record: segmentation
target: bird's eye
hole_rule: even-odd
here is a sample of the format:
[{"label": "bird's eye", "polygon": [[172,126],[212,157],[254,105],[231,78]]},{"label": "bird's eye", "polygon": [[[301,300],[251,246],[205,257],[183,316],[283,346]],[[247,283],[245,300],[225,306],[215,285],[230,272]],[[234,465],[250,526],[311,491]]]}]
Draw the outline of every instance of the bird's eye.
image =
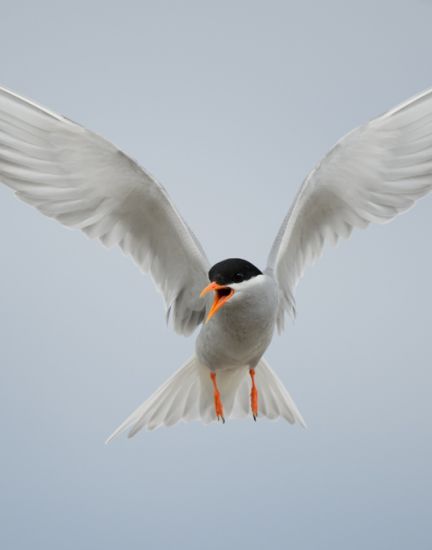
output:
[{"label": "bird's eye", "polygon": [[235,283],[239,283],[243,281],[244,279],[244,275],[241,273],[236,273],[233,278],[233,280]]}]

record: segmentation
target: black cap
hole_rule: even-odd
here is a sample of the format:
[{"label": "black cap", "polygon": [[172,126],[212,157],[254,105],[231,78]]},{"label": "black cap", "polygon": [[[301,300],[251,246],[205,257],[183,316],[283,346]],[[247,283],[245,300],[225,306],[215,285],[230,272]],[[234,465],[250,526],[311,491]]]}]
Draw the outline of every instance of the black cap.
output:
[{"label": "black cap", "polygon": [[234,283],[239,283],[250,279],[263,273],[259,269],[249,262],[245,260],[237,258],[230,258],[217,263],[210,270],[208,275],[211,282],[215,282],[222,285],[228,285]]}]

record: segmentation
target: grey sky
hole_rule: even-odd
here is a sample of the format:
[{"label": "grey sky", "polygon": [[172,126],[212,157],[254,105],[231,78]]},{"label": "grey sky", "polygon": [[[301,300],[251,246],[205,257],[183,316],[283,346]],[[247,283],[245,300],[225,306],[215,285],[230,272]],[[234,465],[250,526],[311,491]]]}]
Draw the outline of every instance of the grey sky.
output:
[{"label": "grey sky", "polygon": [[[325,253],[318,265],[308,271],[297,290],[298,320],[270,347],[267,357],[292,394],[310,428],[305,431],[282,422],[231,421],[223,426],[182,425],[104,446],[103,441],[118,423],[193,353],[193,340],[179,337],[165,327],[162,301],[150,282],[118,251],[109,252],[75,232],[66,230],[15,199],[8,188],[0,187],[0,307],[1,347],[0,421],[2,436],[0,459],[0,547],[9,550],[123,548],[252,549],[429,549],[431,545],[431,339],[431,196],[389,225],[371,228]],[[102,134],[135,158],[162,182],[214,262],[238,254],[263,267],[272,240],[303,178],[326,151],[346,132],[432,84],[432,2],[317,2],[250,1],[74,2],[2,2],[0,28],[0,83]]]}]

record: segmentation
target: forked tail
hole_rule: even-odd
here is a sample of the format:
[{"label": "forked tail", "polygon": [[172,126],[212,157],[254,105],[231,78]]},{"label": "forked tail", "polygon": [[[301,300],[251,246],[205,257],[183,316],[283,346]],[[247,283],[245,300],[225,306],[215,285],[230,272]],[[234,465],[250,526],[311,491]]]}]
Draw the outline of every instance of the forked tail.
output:
[{"label": "forked tail", "polygon": [[[121,424],[107,440],[106,444],[122,432],[129,430],[128,437],[132,437],[144,427],[151,430],[163,425],[170,426],[180,421],[200,420],[206,424],[216,420],[213,395],[213,388],[208,368],[200,364],[198,358],[194,357],[175,373]],[[261,359],[255,370],[255,380],[258,391],[258,416],[273,419],[282,417],[292,424],[297,423],[304,427],[305,423],[289,393],[265,360]],[[223,403],[225,419],[251,416],[250,401],[250,380],[247,367],[238,369],[217,371],[217,381]]]}]

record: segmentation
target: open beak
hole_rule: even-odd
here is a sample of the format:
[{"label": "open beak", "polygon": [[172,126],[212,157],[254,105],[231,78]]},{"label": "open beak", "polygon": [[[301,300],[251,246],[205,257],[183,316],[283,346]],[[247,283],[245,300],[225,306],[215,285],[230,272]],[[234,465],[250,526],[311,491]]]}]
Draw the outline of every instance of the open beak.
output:
[{"label": "open beak", "polygon": [[214,300],[211,308],[209,312],[206,321],[207,323],[211,317],[233,296],[235,291],[229,287],[224,285],[220,285],[214,282],[212,282],[206,287],[201,291],[200,297],[204,297],[208,292],[213,291],[215,292]]}]

